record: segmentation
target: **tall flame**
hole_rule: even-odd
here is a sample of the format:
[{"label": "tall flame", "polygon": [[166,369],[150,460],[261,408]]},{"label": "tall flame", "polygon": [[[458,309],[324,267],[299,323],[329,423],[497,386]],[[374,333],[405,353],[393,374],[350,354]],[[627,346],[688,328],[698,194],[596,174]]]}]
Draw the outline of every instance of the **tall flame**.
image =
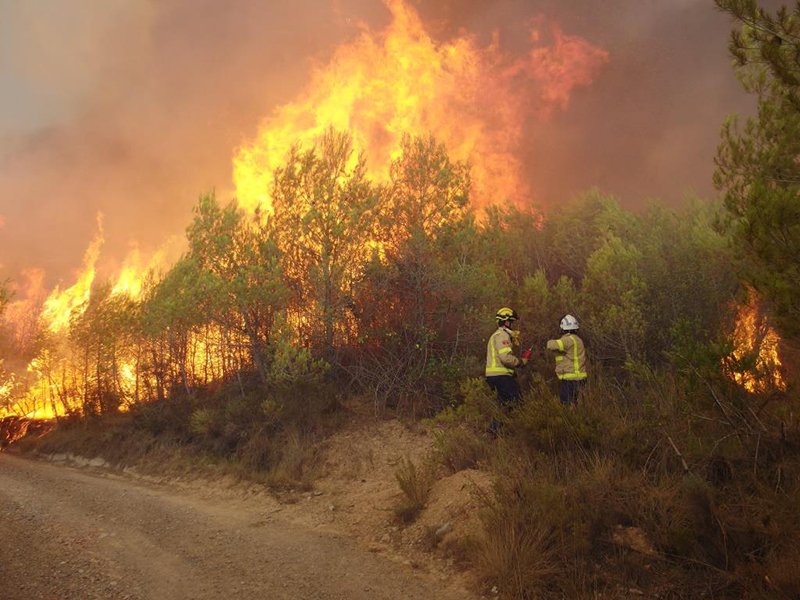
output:
[{"label": "tall flame", "polygon": [[782,364],[779,353],[781,338],[773,328],[767,325],[760,311],[760,305],[755,293],[751,293],[750,302],[738,306],[738,313],[733,338],[735,349],[732,355],[738,360],[743,360],[749,356],[755,356],[755,373],[749,371],[733,373],[734,380],[740,385],[750,392],[763,392],[771,390],[784,390],[786,385],[781,372]]},{"label": "tall flame", "polygon": [[159,268],[165,263],[166,249],[166,244],[162,249],[154,253],[148,261],[143,261],[139,248],[135,245],[124,260],[123,265],[112,289],[111,295],[126,294],[133,298],[138,298],[142,291],[146,277],[155,269]]},{"label": "tall flame", "polygon": [[45,301],[42,313],[42,318],[52,333],[57,333],[67,328],[73,315],[81,313],[90,297],[92,284],[94,280],[96,272],[95,268],[104,239],[102,229],[102,219],[98,216],[98,233],[90,244],[84,256],[83,265],[76,283],[63,291],[57,286]]},{"label": "tall flame", "polygon": [[[522,141],[524,124],[531,118],[545,120],[554,109],[567,107],[573,87],[590,84],[597,69],[609,59],[607,53],[578,37],[566,35],[556,26],[545,28],[542,20],[533,23],[530,35],[532,47],[526,58],[515,58],[501,52],[497,34],[489,46],[481,48],[472,37],[463,36],[443,44],[432,39],[425,30],[417,13],[402,0],[385,0],[394,20],[384,32],[374,32],[365,26],[360,37],[338,48],[328,64],[315,70],[309,86],[298,100],[282,106],[263,122],[254,141],[241,147],[233,160],[235,185],[240,206],[271,208],[270,187],[274,170],[283,164],[293,143],[307,147],[330,127],[351,132],[356,150],[365,151],[372,178],[388,180],[390,162],[398,156],[403,134],[419,135],[431,133],[447,147],[451,158],[472,163],[474,197],[480,205],[509,199],[518,203],[529,197],[517,151]],[[544,31],[553,40],[550,46],[543,44]]]},{"label": "tall flame", "polygon": [[[508,200],[521,203],[530,197],[519,156],[526,125],[547,120],[553,111],[566,108],[574,88],[589,85],[600,66],[609,59],[606,52],[539,19],[530,24],[530,50],[524,57],[512,56],[502,51],[497,34],[485,47],[466,34],[446,42],[435,41],[425,29],[416,11],[403,0],[385,0],[393,20],[384,31],[373,31],[364,24],[358,38],[337,48],[329,62],[314,69],[309,85],[297,99],[276,109],[261,125],[254,139],[237,150],[233,159],[235,185],[239,203],[244,209],[271,208],[270,189],[275,169],[283,165],[293,144],[309,147],[330,127],[351,132],[356,150],[365,153],[371,178],[387,182],[392,160],[399,157],[403,135],[433,135],[448,148],[450,158],[471,163],[473,199],[481,205]],[[87,384],[66,347],[59,347],[30,361],[24,391],[14,412],[35,417],[47,417],[78,407],[80,392]],[[82,313],[90,300],[103,235],[100,221],[97,235],[87,249],[76,283],[64,290],[57,286],[42,304],[43,294],[28,293],[30,301],[12,311],[14,315],[41,314],[38,324],[59,338],[67,335],[71,321]],[[219,358],[219,349],[230,343],[230,332],[207,328],[191,333],[186,377],[203,382],[224,374],[231,367]],[[111,288],[111,294],[140,298],[148,272],[166,263],[166,247],[146,262],[135,247],[126,258]],[[111,387],[126,402],[137,402],[142,378],[138,353],[132,348],[121,348]],[[13,392],[14,380],[0,388],[0,401]],[[32,274],[31,289],[43,276]]]}]

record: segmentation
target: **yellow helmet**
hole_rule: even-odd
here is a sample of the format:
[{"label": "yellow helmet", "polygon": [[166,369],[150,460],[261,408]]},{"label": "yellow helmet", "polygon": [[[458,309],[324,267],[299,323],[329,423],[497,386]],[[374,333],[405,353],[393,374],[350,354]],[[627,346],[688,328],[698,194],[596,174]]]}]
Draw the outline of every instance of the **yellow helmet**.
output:
[{"label": "yellow helmet", "polygon": [[496,319],[498,322],[509,321],[514,321],[518,320],[517,312],[510,308],[504,307],[497,311],[496,315]]}]

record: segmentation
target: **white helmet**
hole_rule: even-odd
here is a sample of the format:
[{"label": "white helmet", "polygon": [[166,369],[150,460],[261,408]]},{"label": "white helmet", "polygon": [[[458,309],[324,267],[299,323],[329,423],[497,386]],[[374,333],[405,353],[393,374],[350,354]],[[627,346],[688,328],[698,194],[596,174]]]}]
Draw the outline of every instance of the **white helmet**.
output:
[{"label": "white helmet", "polygon": [[564,316],[560,322],[560,326],[561,330],[568,331],[574,331],[579,329],[579,324],[577,320],[574,316],[568,314]]}]

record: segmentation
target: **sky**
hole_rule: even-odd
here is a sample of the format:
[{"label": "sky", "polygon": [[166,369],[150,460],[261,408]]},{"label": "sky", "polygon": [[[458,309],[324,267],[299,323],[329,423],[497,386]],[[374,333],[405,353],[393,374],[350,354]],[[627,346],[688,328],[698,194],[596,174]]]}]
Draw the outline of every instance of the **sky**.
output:
[{"label": "sky", "polygon": [[[301,92],[315,65],[324,64],[338,45],[354,38],[365,25],[378,30],[389,22],[389,10],[378,0],[38,0],[0,0],[0,278],[18,278],[25,268],[42,268],[48,285],[71,278],[97,228],[97,212],[103,213],[104,261],[113,267],[135,243],[147,254],[172,237],[182,235],[199,194],[214,189],[224,199],[233,194],[231,159],[237,148],[255,135],[259,122]],[[432,36],[443,41],[466,32],[487,44],[497,35],[507,52],[525,51],[532,20],[545,18],[607,52],[609,57],[590,85],[573,91],[568,107],[526,131],[519,152],[537,204],[547,213],[594,185],[617,196],[632,209],[652,200],[676,207],[690,190],[708,198],[717,194],[710,183],[720,127],[727,113],[752,113],[756,101],[742,91],[733,74],[726,46],[732,22],[705,0],[411,0]]]}]

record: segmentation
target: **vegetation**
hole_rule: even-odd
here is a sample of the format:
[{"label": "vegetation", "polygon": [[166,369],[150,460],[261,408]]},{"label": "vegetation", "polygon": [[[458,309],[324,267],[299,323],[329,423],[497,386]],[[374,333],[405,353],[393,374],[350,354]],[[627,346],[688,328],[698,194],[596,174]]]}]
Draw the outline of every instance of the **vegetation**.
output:
[{"label": "vegetation", "polygon": [[[328,131],[314,148],[294,148],[266,194],[272,204],[251,215],[233,203],[222,207],[213,194],[201,197],[187,231],[188,251],[168,272],[151,274],[137,297],[100,284],[70,322],[67,337],[43,330],[30,341],[38,380],[5,389],[0,408],[26,398],[70,417],[44,444],[75,443],[68,432],[96,426],[101,447],[183,446],[234,465],[275,486],[310,486],[319,442],[335,427],[348,403],[369,403],[376,413],[429,418],[436,435],[435,455],[449,472],[482,467],[497,474],[495,489],[483,498],[482,531],[463,549],[487,582],[511,596],[588,598],[634,588],[662,597],[788,598],[800,595],[800,548],[800,400],[795,383],[776,370],[785,347],[770,345],[771,361],[763,358],[766,321],[756,313],[745,346],[737,333],[738,307],[754,288],[774,310],[787,347],[800,335],[800,254],[798,186],[800,11],[768,15],[750,0],[716,2],[744,24],[731,38],[742,82],[759,97],[759,114],[741,130],[733,119],[724,127],[715,182],[725,193],[724,206],[690,197],[678,210],[655,206],[634,212],[600,190],[591,190],[552,216],[502,203],[480,211],[470,204],[470,166],[450,160],[445,148],[429,137],[406,137],[386,183],[371,182],[347,132]],[[498,306],[513,306],[521,313],[525,346],[535,353],[522,379],[523,401],[510,415],[499,411],[481,377],[486,344]],[[558,382],[543,347],[566,311],[578,316],[589,357],[589,383],[578,407],[564,408],[554,398]],[[396,473],[403,497],[395,516],[408,523],[425,507],[434,471],[405,460]],[[484,436],[492,418],[504,423],[498,440]],[[0,310],[9,300],[0,286]]]},{"label": "vegetation", "polygon": [[[319,444],[343,415],[342,405],[367,398],[376,412],[436,417],[436,454],[448,470],[488,467],[498,475],[496,490],[485,498],[484,531],[469,547],[468,557],[488,581],[519,598],[547,594],[586,597],[616,585],[713,590],[716,597],[789,593],[796,584],[780,567],[796,555],[800,529],[797,514],[800,434],[796,391],[782,388],[760,362],[757,344],[749,354],[738,351],[733,335],[742,288],[730,265],[735,249],[717,228],[718,206],[691,197],[679,211],[654,206],[637,213],[625,210],[615,198],[591,190],[566,210],[545,219],[529,208],[495,207],[480,215],[469,205],[469,169],[453,162],[433,140],[408,138],[387,186],[371,184],[363,173],[363,158],[353,159],[348,135],[330,132],[317,148],[294,152],[278,175],[272,213],[249,215],[208,195],[201,198],[187,232],[188,253],[166,273],[151,279],[138,299],[98,285],[85,308],[70,324],[68,345],[47,338],[50,361],[40,363],[50,398],[85,420],[72,419],[43,443],[52,450],[60,444],[87,444],[87,452],[100,452],[104,444],[137,456],[159,447],[187,447],[277,487],[308,487],[312,483]],[[526,345],[537,350],[522,381],[526,400],[511,416],[500,414],[480,376],[493,313],[499,305],[515,305],[521,314]],[[590,357],[591,384],[577,409],[564,409],[555,401],[556,384],[544,346],[565,311],[579,316]],[[406,460],[396,474],[404,496],[395,513],[402,522],[411,522],[425,506],[434,471]],[[614,542],[619,528],[641,531],[657,561]],[[492,417],[505,421],[501,439],[492,444],[483,436]],[[760,383],[747,390],[736,381],[737,373]],[[90,432],[94,441],[81,443],[75,428]],[[602,563],[617,564],[613,577],[598,569]]]},{"label": "vegetation", "polygon": [[800,253],[800,167],[797,158],[800,153],[800,2],[792,11],[785,7],[773,14],[761,8],[755,0],[716,0],[717,5],[735,18],[742,26],[732,32],[730,47],[742,86],[758,98],[758,113],[741,127],[736,118],[731,118],[725,125],[717,159],[716,186],[725,192],[726,220],[736,243],[738,264],[744,277],[771,302],[782,331],[795,338],[800,332],[800,269],[797,258]]},{"label": "vegetation", "polygon": [[429,465],[419,467],[409,458],[405,458],[401,462],[395,474],[399,487],[403,494],[403,500],[395,508],[395,515],[402,523],[408,523],[414,520],[427,503],[433,479],[432,471]]}]

